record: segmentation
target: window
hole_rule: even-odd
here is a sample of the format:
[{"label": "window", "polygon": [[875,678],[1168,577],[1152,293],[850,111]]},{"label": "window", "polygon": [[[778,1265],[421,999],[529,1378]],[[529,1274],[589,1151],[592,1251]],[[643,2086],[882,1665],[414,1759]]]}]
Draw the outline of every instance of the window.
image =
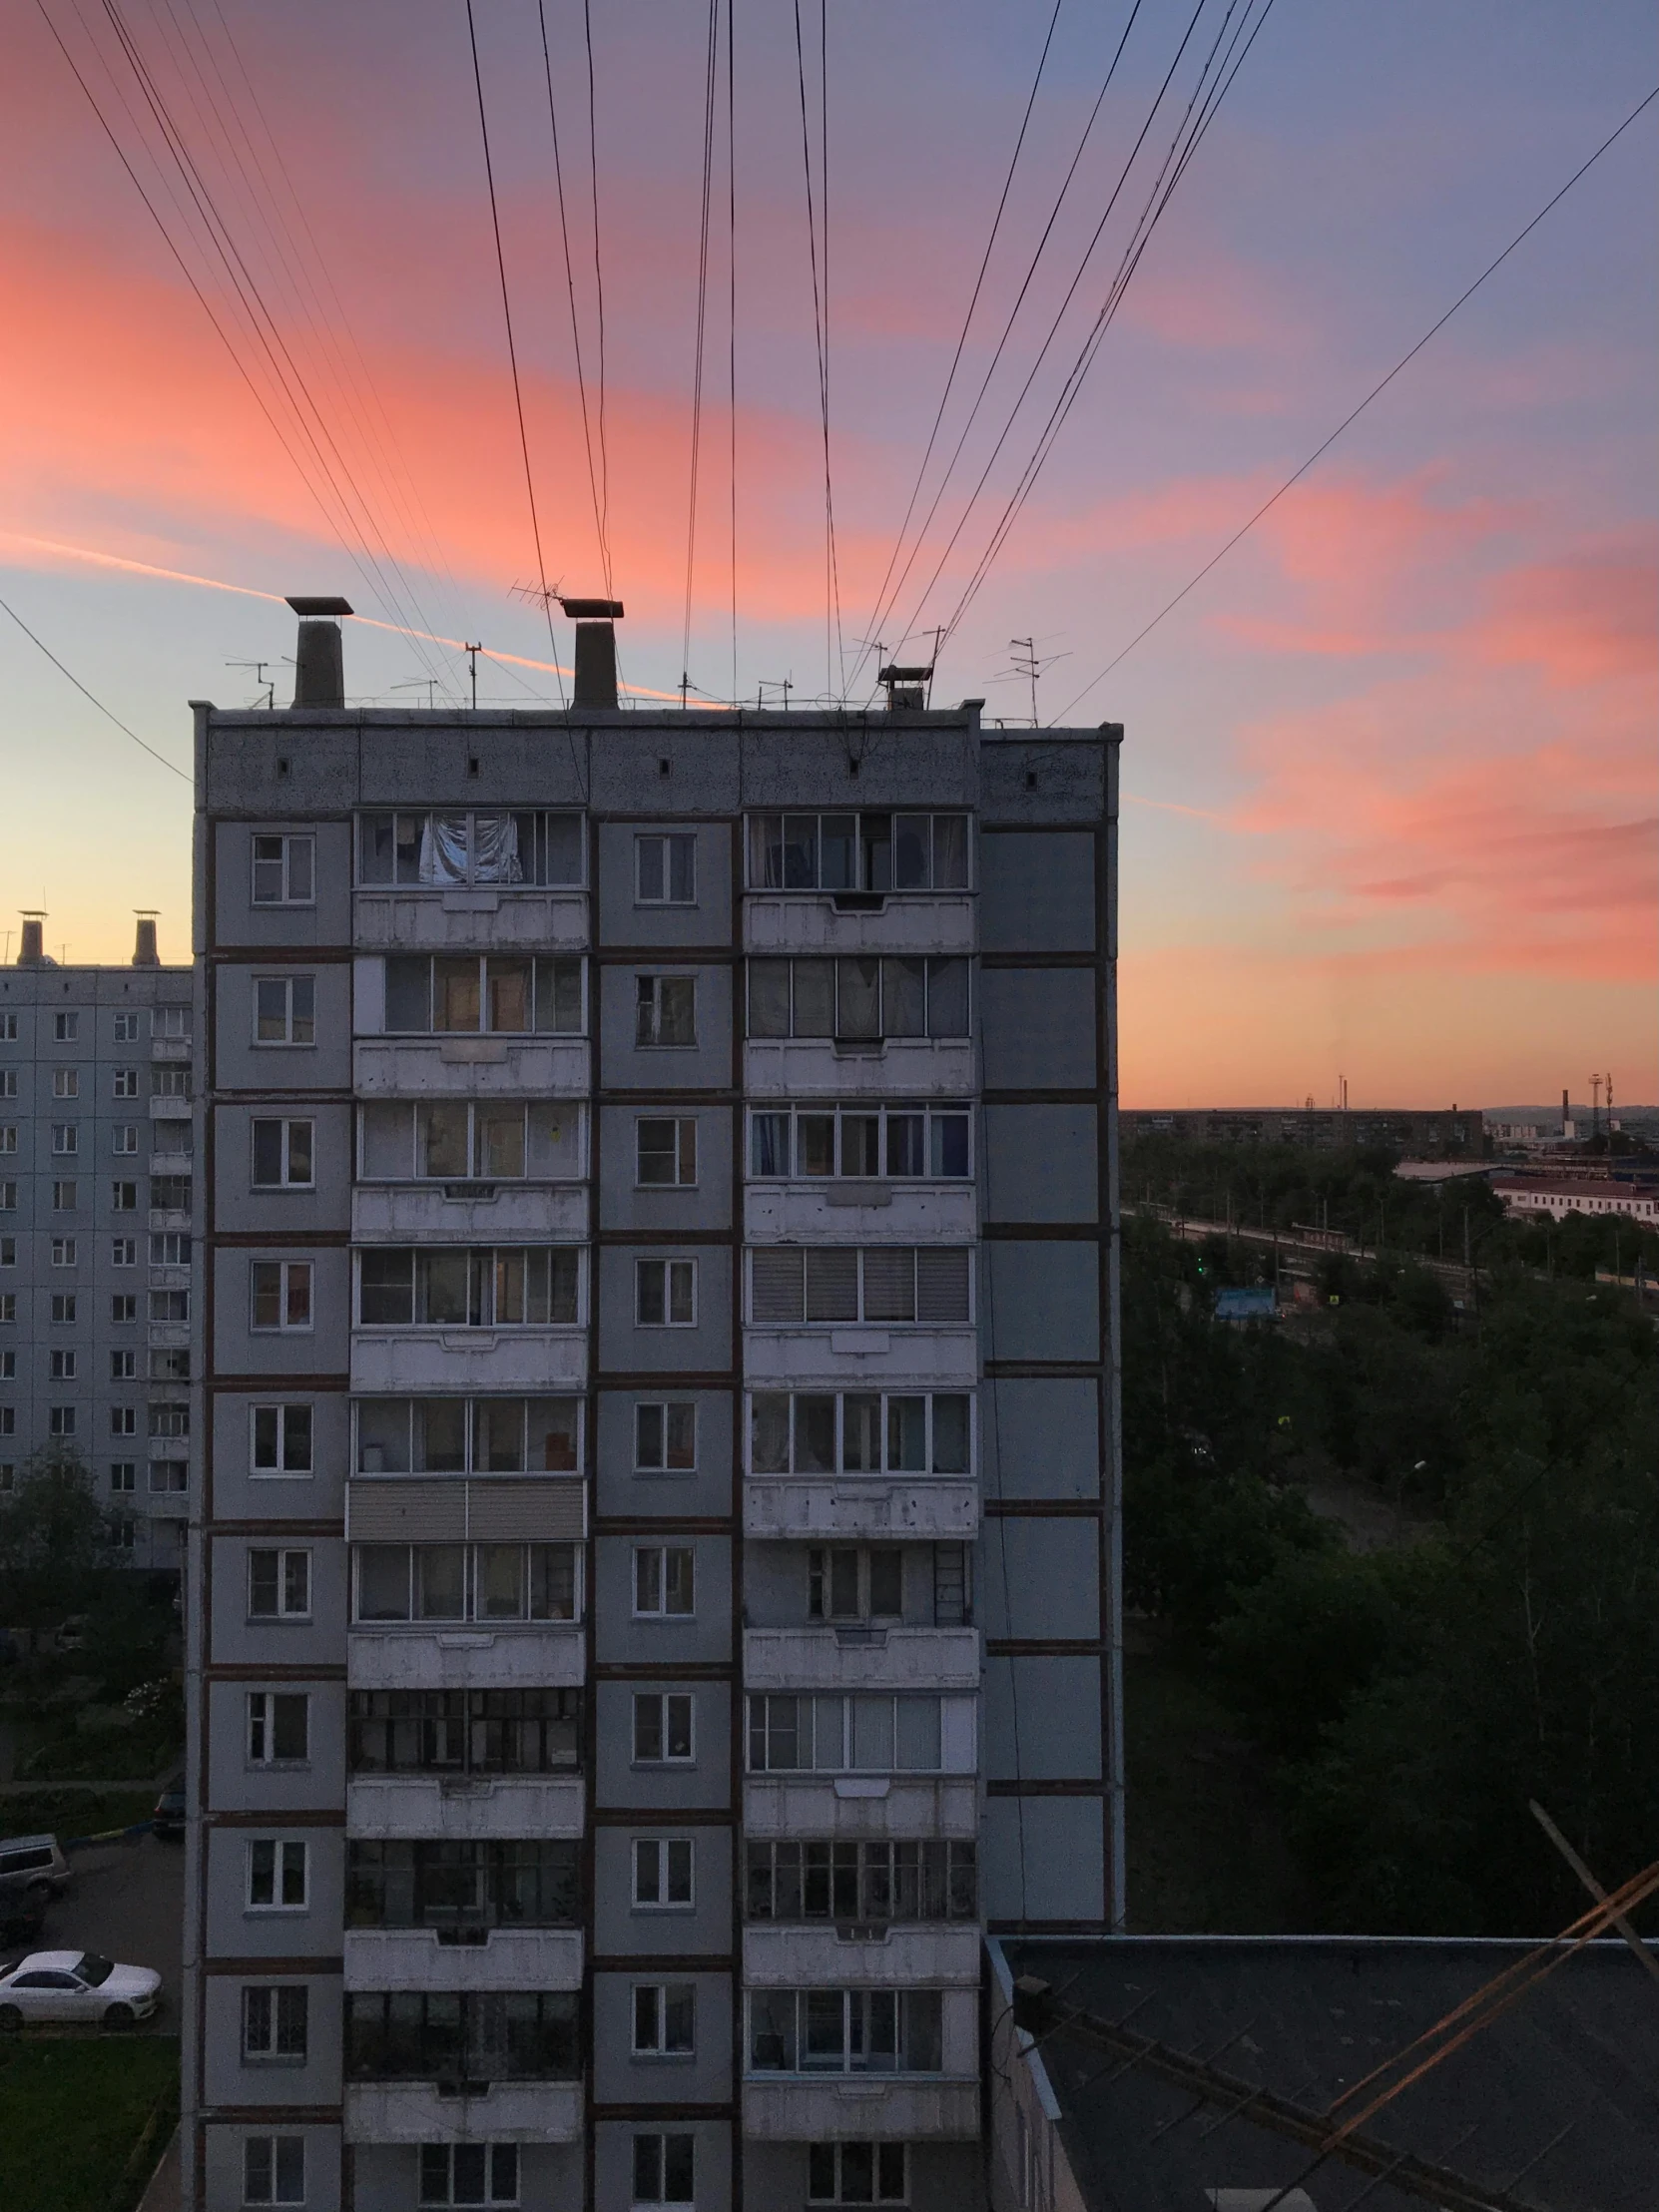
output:
[{"label": "window", "polygon": [[754,1991],[749,1998],[750,2024],[749,2062],[752,2072],[852,2073],[940,2072],[942,2063],[940,1994],[939,1990],[820,1989]]},{"label": "window", "polygon": [[79,1125],[75,1123],[55,1124],[51,1125],[51,1148],[54,1155],[65,1157],[79,1155]]},{"label": "window", "polygon": [[280,1188],[311,1188],[313,1181],[313,1122],[309,1119],[255,1119],[252,1123],[252,1182],[254,1189]]},{"label": "window", "polygon": [[494,1991],[458,1993],[436,1992],[346,1993],[344,2073],[347,2079],[409,2079],[458,2089],[464,2081],[575,2079],[578,2074],[577,2022],[578,1998],[575,1992]]},{"label": "window", "polygon": [[113,1039],[117,1044],[138,1042],[140,1035],[140,1015],[134,1011],[116,1013],[113,1018]]},{"label": "window", "polygon": [[666,1186],[688,1187],[697,1184],[697,1123],[694,1117],[642,1118],[636,1122],[636,1184],[641,1187]]},{"label": "window", "polygon": [[117,1461],[110,1464],[110,1487],[114,1494],[130,1494],[136,1492],[137,1484],[136,1478],[137,1470],[136,1461]]},{"label": "window", "polygon": [[903,1618],[903,1549],[896,1546],[833,1546],[809,1549],[808,1617],[820,1621],[858,1621]]},{"label": "window", "polygon": [[77,1319],[78,1309],[78,1294],[72,1292],[51,1294],[49,1308],[50,1318],[52,1325],[74,1325]]},{"label": "window", "polygon": [[255,1044],[260,1045],[309,1046],[315,1043],[315,977],[310,975],[262,976],[255,979]]},{"label": "window", "polygon": [[16,1407],[11,1405],[0,1406],[0,1435],[11,1436],[16,1434]]},{"label": "window", "polygon": [[584,1026],[583,963],[579,957],[457,954],[433,956],[391,955],[385,961],[384,1025],[392,1034],[581,1034]]},{"label": "window", "polygon": [[149,1355],[149,1378],[152,1382],[188,1382],[191,1378],[190,1352],[186,1349],[151,1347]]},{"label": "window", "polygon": [[16,1124],[2,1124],[0,1128],[0,1154],[15,1155],[18,1150],[18,1129]]},{"label": "window", "polygon": [[694,1612],[694,1552],[691,1546],[636,1546],[634,1553],[634,1614],[636,1618],[690,1618]]},{"label": "window", "polygon": [[149,1433],[153,1438],[186,1439],[190,1433],[190,1409],[188,1401],[152,1401],[149,1410]]},{"label": "window", "polygon": [[636,975],[636,1044],[643,1048],[691,1047],[696,1045],[696,976],[648,974]]},{"label": "window", "polygon": [[312,1267],[309,1262],[255,1262],[251,1264],[252,1305],[251,1327],[255,1332],[281,1331],[308,1331],[312,1325],[311,1292]]},{"label": "window", "polygon": [[[192,1036],[192,1008],[187,1004],[158,1005],[152,1011],[151,1024],[152,1038],[179,1042],[187,1040]],[[188,1095],[188,1086],[184,1095]],[[310,842],[306,839],[297,841]]]},{"label": "window", "polygon": [[136,1352],[129,1350],[119,1350],[110,1353],[110,1379],[115,1382],[136,1380],[137,1370]]},{"label": "window", "polygon": [[309,1475],[312,1471],[312,1407],[308,1404],[281,1403],[252,1407],[252,1471],[258,1475]]},{"label": "window", "polygon": [[0,1353],[0,1381],[16,1381],[16,1352],[8,1350]]},{"label": "window", "polygon": [[111,1542],[117,1549],[132,1550],[136,1547],[136,1522],[130,1518],[123,1517],[113,1519],[110,1524]]},{"label": "window", "polygon": [[79,1014],[74,1011],[62,1011],[54,1015],[54,1041],[65,1042],[77,1041],[79,1033]]},{"label": "window", "polygon": [[639,904],[696,904],[696,836],[692,831],[662,834],[640,834],[635,837],[636,875],[636,899]]},{"label": "window", "polygon": [[16,1241],[13,1236],[0,1237],[0,1267],[13,1268],[16,1264]]},{"label": "window", "polygon": [[964,1109],[927,1109],[918,1105],[832,1111],[765,1111],[751,1114],[750,1173],[755,1179],[848,1177],[862,1178],[964,1180],[971,1174],[968,1112]]},{"label": "window", "polygon": [[300,1765],[308,1759],[308,1694],[257,1691],[248,1693],[248,1758],[250,1766]]},{"label": "window", "polygon": [[309,905],[314,903],[314,839],[311,834],[255,834],[252,841],[252,902],[257,905]]},{"label": "window", "polygon": [[[137,1240],[129,1237],[115,1237],[111,1244],[111,1265],[116,1268],[129,1268],[137,1265]],[[157,1240],[152,1238],[152,1254]],[[185,1240],[188,1249],[189,1239]]]},{"label": "window", "polygon": [[364,1327],[514,1328],[524,1326],[575,1325],[580,1321],[581,1250],[569,1246],[472,1250],[448,1248],[376,1248],[357,1255],[358,1320]]},{"label": "window", "polygon": [[577,1547],[572,1543],[495,1542],[468,1544],[360,1544],[353,1547],[354,1585],[353,1619],[360,1623],[414,1621],[574,1621],[579,1617],[581,1592]]},{"label": "window", "polygon": [[253,1839],[249,1842],[247,1865],[247,1905],[250,1910],[282,1911],[303,1911],[307,1904],[307,1844],[300,1840]]},{"label": "window", "polygon": [[112,1076],[112,1095],[117,1100],[138,1098],[140,1094],[140,1070],[135,1067],[114,1069]]},{"label": "window", "polygon": [[641,1401],[635,1407],[635,1471],[642,1473],[673,1473],[694,1471],[696,1466],[697,1410],[695,1400]]},{"label": "window", "polygon": [[581,1765],[582,1690],[536,1688],[491,1690],[348,1691],[348,1766],[353,1773],[494,1774],[574,1773]]},{"label": "window", "polygon": [[18,1204],[18,1183],[14,1180],[0,1180],[0,1211],[16,1211]]},{"label": "window", "polygon": [[976,1920],[978,1904],[976,1846],[972,1841],[847,1840],[804,1843],[750,1840],[747,1845],[746,1916],[751,1921],[794,1923],[822,1921],[848,1926]]},{"label": "window", "polygon": [[[191,1265],[192,1241],[189,1235],[173,1231],[152,1233],[150,1240],[150,1263],[152,1267],[187,1267]],[[130,1247],[126,1259],[117,1258],[115,1265],[134,1265],[136,1257],[136,1248]]]},{"label": "window", "polygon": [[78,1183],[73,1180],[59,1180],[52,1184],[52,1211],[76,1211],[78,1207]]},{"label": "window", "polygon": [[114,1127],[112,1135],[112,1150],[116,1156],[135,1155],[139,1152],[139,1131],[136,1124],[121,1124]]},{"label": "window", "polygon": [[[117,1326],[135,1324],[138,1319],[138,1300],[135,1294],[112,1294],[110,1306],[110,1322]],[[152,1294],[152,1315],[155,1319],[155,1300],[157,1296],[171,1294]]]},{"label": "window", "polygon": [[973,1699],[932,1694],[883,1692],[811,1696],[754,1694],[749,1697],[749,1759],[751,1772],[883,1773],[937,1773],[971,1771]]},{"label": "window", "polygon": [[695,1990],[691,1983],[635,1983],[632,1994],[632,2049],[634,2056],[689,2056],[694,2052]]},{"label": "window", "polygon": [[347,1844],[345,1925],[355,1928],[424,1928],[481,1931],[496,1927],[572,1927],[580,1920],[579,1848],[576,1842],[540,1838],[514,1841],[351,1841]]},{"label": "window", "polygon": [[750,1464],[753,1473],[964,1473],[972,1470],[971,1399],[965,1393],[887,1394],[872,1392],[755,1392],[751,1399]]},{"label": "window", "polygon": [[691,1693],[635,1693],[633,1700],[633,1761],[638,1764],[691,1762],[694,1758],[693,1697]]},{"label": "window", "polygon": [[136,1211],[138,1207],[138,1183],[130,1180],[115,1180],[112,1184],[112,1211]]},{"label": "window", "polygon": [[14,1012],[0,1013],[0,1042],[16,1042],[19,1036],[18,1015]]},{"label": "window", "polygon": [[695,2205],[695,2137],[688,2133],[635,2133],[632,2148],[632,2204],[637,2205]]},{"label": "window", "polygon": [[578,814],[456,812],[437,814],[366,814],[358,821],[358,882],[365,887],[398,885],[440,887],[467,883],[579,888],[584,880],[582,821]]},{"label": "window", "polygon": [[753,889],[859,890],[886,893],[894,890],[965,889],[968,884],[968,818],[963,814],[766,815],[749,818],[749,886]]},{"label": "window", "polygon": [[[150,1292],[150,1319],[153,1324],[175,1326],[187,1325],[190,1319],[190,1294],[188,1290],[175,1289]],[[136,1299],[130,1299],[127,1303],[135,1310],[121,1318],[136,1320]]]},{"label": "window", "polygon": [[14,1325],[16,1321],[16,1294],[11,1292],[0,1294],[0,1324]]},{"label": "window", "polygon": [[420,2206],[456,2206],[516,2205],[519,2197],[517,2143],[458,2142],[420,2145]]},{"label": "window", "polygon": [[78,1262],[78,1240],[72,1236],[59,1236],[50,1240],[50,1265],[59,1268],[74,1268]]},{"label": "window", "polygon": [[54,1380],[75,1380],[77,1372],[77,1353],[71,1349],[57,1349],[49,1353],[49,1379]]},{"label": "window", "polygon": [[245,1985],[243,1991],[243,2057],[245,2062],[303,2062],[308,2052],[308,1989],[302,1984]]},{"label": "window", "polygon": [[244,2204],[251,2206],[296,2206],[304,2204],[304,2139],[302,2135],[249,2136],[244,2141]]},{"label": "window", "polygon": [[568,1180],[583,1172],[583,1109],[574,1102],[495,1103],[454,1100],[423,1104],[367,1104],[359,1110],[359,1174],[363,1180],[506,1180],[511,1179]]},{"label": "window", "polygon": [[117,1406],[110,1409],[110,1431],[113,1436],[128,1437],[137,1435],[137,1409],[132,1406]]},{"label": "window", "polygon": [[189,1213],[192,1200],[191,1178],[187,1176],[162,1175],[152,1178],[151,1205],[154,1210]]},{"label": "window", "polygon": [[189,1099],[193,1094],[192,1071],[188,1065],[164,1065],[151,1067],[151,1096],[157,1097]]},{"label": "window", "polygon": [[51,1437],[70,1438],[77,1434],[77,1409],[72,1405],[51,1405],[48,1414],[48,1430]]},{"label": "window", "polygon": [[786,1246],[753,1248],[750,1255],[751,1320],[756,1324],[845,1323],[950,1325],[970,1322],[970,1254],[967,1247],[902,1247]]},{"label": "window", "polygon": [[310,1614],[310,1550],[298,1549],[251,1549],[248,1555],[248,1614],[251,1619],[308,1619]]},{"label": "window", "polygon": [[857,2205],[874,2204],[902,2204],[907,2201],[906,2146],[903,2142],[853,2141],[810,2143],[808,2154],[808,2200],[810,2204]]},{"label": "window", "polygon": [[633,1902],[637,1908],[659,1910],[690,1908],[693,1903],[694,1844],[691,1839],[636,1838],[633,1849]]},{"label": "window", "polygon": [[18,1075],[15,1069],[0,1070],[0,1098],[13,1099],[18,1098]]},{"label": "window", "polygon": [[72,1067],[63,1067],[52,1070],[52,1095],[56,1100],[76,1100],[80,1094],[79,1069]]},{"label": "window", "polygon": [[636,1260],[636,1320],[640,1327],[691,1327],[696,1325],[697,1262],[693,1259]]},{"label": "window", "polygon": [[582,1403],[577,1397],[528,1399],[358,1399],[354,1404],[356,1473],[440,1472],[445,1473],[581,1472],[582,1455]]},{"label": "window", "polygon": [[896,1038],[960,1038],[969,1035],[968,963],[963,959],[864,955],[838,958],[753,959],[748,963],[749,1035],[753,1038],[830,1038],[840,1041],[877,1041]]}]

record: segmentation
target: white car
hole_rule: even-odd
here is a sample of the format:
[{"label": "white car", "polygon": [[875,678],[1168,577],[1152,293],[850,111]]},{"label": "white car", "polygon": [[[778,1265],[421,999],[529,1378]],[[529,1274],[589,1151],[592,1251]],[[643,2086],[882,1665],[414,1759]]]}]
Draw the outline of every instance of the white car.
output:
[{"label": "white car", "polygon": [[32,2021],[99,2022],[110,2027],[127,2026],[156,2012],[162,1977],[152,1969],[117,1963],[95,1952],[52,1950],[29,1954],[0,1979],[0,2028],[15,2028]]}]

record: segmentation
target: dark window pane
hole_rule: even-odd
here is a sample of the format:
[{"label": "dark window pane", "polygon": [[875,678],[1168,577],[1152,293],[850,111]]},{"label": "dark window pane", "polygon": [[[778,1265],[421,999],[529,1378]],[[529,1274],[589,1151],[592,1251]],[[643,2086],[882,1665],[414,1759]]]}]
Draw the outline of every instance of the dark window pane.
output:
[{"label": "dark window pane", "polygon": [[921,814],[895,817],[893,828],[893,884],[896,889],[920,889],[928,887],[930,878],[929,855],[929,817]]},{"label": "dark window pane", "polygon": [[431,961],[424,957],[393,956],[385,961],[385,1029],[391,1033],[425,1033],[431,1030]]}]

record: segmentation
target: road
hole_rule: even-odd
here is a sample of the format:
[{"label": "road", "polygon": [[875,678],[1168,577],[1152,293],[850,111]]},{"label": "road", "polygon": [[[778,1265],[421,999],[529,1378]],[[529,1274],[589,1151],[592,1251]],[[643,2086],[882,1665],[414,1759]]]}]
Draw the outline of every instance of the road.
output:
[{"label": "road", "polygon": [[49,1907],[40,1936],[28,1945],[11,1947],[2,1954],[7,1967],[28,1949],[92,1949],[126,1963],[152,1967],[163,1976],[163,2000],[154,2024],[161,2032],[178,2033],[182,1946],[184,1845],[147,1836],[135,1843],[93,1847],[69,1855],[75,1877],[67,1895]]}]

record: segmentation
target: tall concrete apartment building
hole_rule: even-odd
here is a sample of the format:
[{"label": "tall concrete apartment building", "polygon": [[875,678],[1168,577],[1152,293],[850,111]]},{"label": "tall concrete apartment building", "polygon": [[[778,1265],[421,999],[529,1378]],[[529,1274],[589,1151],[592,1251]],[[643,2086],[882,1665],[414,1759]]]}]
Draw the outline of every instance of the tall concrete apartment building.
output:
[{"label": "tall concrete apartment building", "polygon": [[182,1569],[190,1484],[190,1368],[193,1206],[193,980],[191,967],[160,964],[155,917],[139,917],[134,962],[126,967],[59,964],[44,950],[44,916],[23,915],[18,959],[0,967],[0,1491],[11,1491],[34,1454],[54,1447],[74,1452],[87,1466],[110,1513],[123,1557],[136,1567],[175,1575]]},{"label": "tall concrete apartment building", "polygon": [[986,1930],[1100,1931],[1121,1918],[1114,1096],[1115,731],[991,732],[896,685],[885,713],[617,712],[609,603],[578,605],[577,704],[567,713],[346,711],[335,602],[304,601],[292,711],[196,710],[203,1249],[191,1676],[192,1794],[185,2022],[187,2202],[194,2207],[767,2207],[874,2203],[955,2212],[980,2200],[981,1944]]}]

